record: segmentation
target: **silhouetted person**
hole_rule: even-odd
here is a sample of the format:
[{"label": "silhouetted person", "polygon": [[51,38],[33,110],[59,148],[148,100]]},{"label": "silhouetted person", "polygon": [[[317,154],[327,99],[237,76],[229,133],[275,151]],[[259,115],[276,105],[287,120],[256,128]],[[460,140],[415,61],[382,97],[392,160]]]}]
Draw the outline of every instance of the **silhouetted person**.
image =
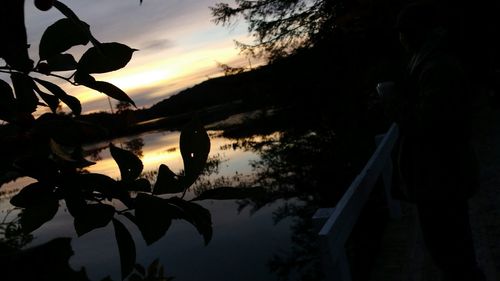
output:
[{"label": "silhouetted person", "polygon": [[435,263],[443,273],[444,280],[457,280],[470,281],[485,280],[477,264],[470,227],[467,201],[475,192],[479,185],[477,165],[474,154],[469,142],[468,119],[470,91],[466,75],[458,59],[452,55],[447,39],[447,33],[440,22],[438,13],[431,5],[413,4],[402,10],[398,18],[397,27],[402,45],[411,54],[406,81],[398,85],[394,96],[388,97],[394,117],[400,128],[401,135],[399,148],[398,171],[401,183],[400,187],[403,198],[416,204],[424,241]]}]

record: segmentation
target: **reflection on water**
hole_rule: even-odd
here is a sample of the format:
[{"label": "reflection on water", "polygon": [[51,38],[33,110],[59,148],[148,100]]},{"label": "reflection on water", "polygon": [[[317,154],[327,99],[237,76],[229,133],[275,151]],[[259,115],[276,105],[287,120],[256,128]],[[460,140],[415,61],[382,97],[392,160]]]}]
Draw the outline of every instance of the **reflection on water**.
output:
[{"label": "reflection on water", "polygon": [[[130,149],[129,145],[130,141],[141,139],[144,144],[140,157],[144,165],[145,174],[153,172],[157,170],[160,164],[165,164],[174,172],[179,172],[183,169],[183,164],[179,146],[179,142],[180,132],[157,131],[132,137],[118,139],[113,141],[114,144],[125,149]],[[211,149],[209,159],[219,159],[223,161],[220,166],[217,176],[232,176],[238,173],[247,175],[253,173],[249,162],[258,159],[258,155],[252,152],[241,149],[227,149],[228,145],[232,147],[233,141],[219,136],[221,132],[215,131],[211,131],[209,134],[211,138]],[[107,149],[107,143],[98,143],[90,146],[86,148],[90,154],[101,160],[87,169],[91,172],[104,174],[114,178],[119,178],[119,172],[118,167]],[[97,155],[92,153],[97,151]]]},{"label": "reflection on water", "polygon": [[[213,234],[210,244],[206,245],[193,225],[184,220],[173,220],[165,236],[151,244],[144,240],[140,229],[134,224],[120,216],[117,220],[129,230],[134,239],[137,265],[134,270],[135,277],[145,277],[142,269],[155,264],[156,259],[163,268],[164,276],[173,276],[178,280],[317,280],[320,276],[314,244],[315,239],[309,219],[319,203],[316,190],[311,175],[320,172],[322,165],[311,165],[306,158],[315,158],[321,153],[315,141],[328,139],[311,134],[297,138],[277,133],[271,135],[234,140],[221,137],[221,132],[212,131],[209,164],[204,174],[184,199],[193,199],[214,188],[216,192],[205,198],[214,198],[218,200],[206,199],[195,202],[209,210],[212,218]],[[91,231],[79,237],[73,226],[73,220],[64,204],[60,203],[59,209],[53,219],[32,233],[33,237],[22,242],[28,247],[41,245],[59,237],[69,237],[74,254],[69,260],[72,270],[79,272],[84,268],[90,280],[101,280],[109,276],[113,280],[121,280],[119,250],[114,232],[114,223]],[[144,177],[155,178],[160,164],[166,164],[174,173],[181,174],[183,166],[179,145],[179,133],[158,131],[112,141],[116,146],[133,151],[144,163]],[[107,143],[99,143],[86,147],[88,157],[100,161],[86,169],[90,172],[104,174],[114,178],[120,178],[118,166],[110,156]],[[231,195],[226,198],[239,198],[227,200],[218,190],[228,191],[227,187],[247,187],[246,192],[256,192],[250,199],[240,193]],[[0,199],[0,209],[4,215],[12,207],[8,202],[9,195],[5,194]],[[21,186],[25,186],[30,179],[22,179],[1,190],[13,192]]]},{"label": "reflection on water", "polygon": [[4,184],[0,190],[0,210],[2,211],[6,210],[4,208],[10,209],[8,204],[3,204],[1,203],[10,198],[14,195],[23,187],[31,183],[33,183],[37,181],[33,179],[28,177],[24,177],[16,180],[16,181],[5,184]]}]

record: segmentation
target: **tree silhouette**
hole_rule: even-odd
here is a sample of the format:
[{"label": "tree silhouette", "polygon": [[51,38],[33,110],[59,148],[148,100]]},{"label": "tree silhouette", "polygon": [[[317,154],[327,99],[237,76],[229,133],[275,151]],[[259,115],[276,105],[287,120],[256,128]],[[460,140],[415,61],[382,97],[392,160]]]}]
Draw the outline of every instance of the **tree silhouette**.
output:
[{"label": "tree silhouette", "polygon": [[233,67],[223,63],[217,62],[217,67],[222,71],[223,71],[225,76],[229,76],[239,74],[245,71],[245,68],[243,67]]},{"label": "tree silhouette", "polygon": [[259,0],[255,1],[245,0],[235,0],[235,6],[231,6],[226,3],[218,3],[211,8],[215,23],[225,25],[230,25],[234,19],[241,16],[249,24],[248,29],[255,39],[254,43],[250,44],[246,44],[241,42],[236,42],[238,47],[243,51],[253,55],[265,55],[270,57],[271,59],[288,55],[298,48],[303,47],[310,47],[317,41],[331,33],[335,27],[334,21],[343,8],[343,0],[296,0],[292,1],[286,0]]},{"label": "tree silhouette", "polygon": [[116,113],[118,114],[126,112],[131,110],[131,104],[127,102],[121,101],[120,101],[115,105]]}]

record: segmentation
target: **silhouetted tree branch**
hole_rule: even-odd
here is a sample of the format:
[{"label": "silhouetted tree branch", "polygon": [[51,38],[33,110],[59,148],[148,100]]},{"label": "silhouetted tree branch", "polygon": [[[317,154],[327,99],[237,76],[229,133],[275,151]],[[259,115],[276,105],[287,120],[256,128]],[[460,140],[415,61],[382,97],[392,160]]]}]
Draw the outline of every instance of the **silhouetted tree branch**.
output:
[{"label": "silhouetted tree branch", "polygon": [[248,44],[237,42],[237,45],[242,51],[254,56],[259,56],[266,55],[271,59],[288,55],[299,48],[313,46],[317,40],[332,32],[335,28],[334,20],[344,5],[341,0],[260,0],[253,1],[245,0],[236,0],[236,6],[233,7],[226,3],[217,3],[215,6],[210,8],[216,24],[221,24],[225,26],[232,24],[237,17],[241,17],[249,24],[248,29],[255,39],[254,43]]}]

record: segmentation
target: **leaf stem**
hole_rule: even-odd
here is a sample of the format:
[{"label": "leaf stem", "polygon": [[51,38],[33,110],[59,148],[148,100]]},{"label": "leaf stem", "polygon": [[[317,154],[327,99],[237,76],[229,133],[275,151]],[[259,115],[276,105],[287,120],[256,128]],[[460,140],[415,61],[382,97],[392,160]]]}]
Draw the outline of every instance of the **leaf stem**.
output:
[{"label": "leaf stem", "polygon": [[16,73],[16,71],[11,70],[13,69],[7,68],[0,68],[0,73],[10,73],[8,74]]},{"label": "leaf stem", "polygon": [[70,80],[70,78],[55,74],[51,73],[48,74],[39,72],[39,71],[34,70],[33,72],[40,73],[38,74],[43,74],[47,76],[50,76],[58,78],[66,81],[71,84],[75,86],[76,86],[80,85]]},{"label": "leaf stem", "polygon": [[[32,70],[32,72],[38,73],[43,75],[55,77],[66,81],[74,86],[79,86],[79,84],[74,82],[69,79],[72,77],[66,77],[59,75],[51,73],[47,74],[46,73],[42,73],[36,70]],[[8,67],[0,67],[0,73],[6,73],[10,74],[15,73],[23,73]]]}]

